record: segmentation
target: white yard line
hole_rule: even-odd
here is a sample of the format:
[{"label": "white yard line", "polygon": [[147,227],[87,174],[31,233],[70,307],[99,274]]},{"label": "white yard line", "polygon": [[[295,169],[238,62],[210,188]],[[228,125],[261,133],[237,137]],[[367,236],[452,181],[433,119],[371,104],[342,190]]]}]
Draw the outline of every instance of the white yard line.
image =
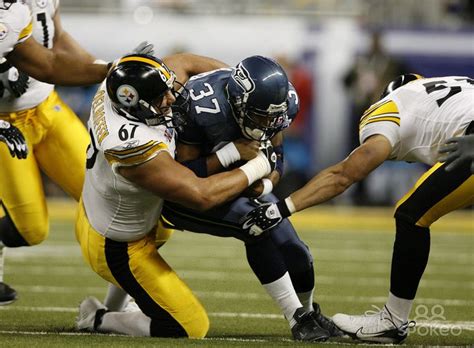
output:
[{"label": "white yard line", "polygon": [[[416,326],[437,329],[457,329],[470,331],[474,331],[474,321],[418,321]],[[281,314],[247,313],[223,312],[212,312],[207,314],[211,317],[226,318],[266,319],[272,319],[283,320],[283,316]],[[9,311],[12,310],[38,312],[52,312],[75,313],[77,312],[77,308],[65,307],[38,307],[16,306],[1,306],[0,310],[5,310]],[[4,333],[21,332],[21,331],[7,331],[0,331],[0,333]],[[54,334],[75,334],[73,333],[51,333]],[[38,334],[49,334],[46,332],[38,332]],[[31,332],[32,334],[36,334],[36,332]],[[24,334],[28,334],[27,330]],[[82,335],[85,333],[77,333]]]},{"label": "white yard line", "polygon": [[[42,293],[73,293],[94,294],[94,295],[106,293],[106,287],[80,287],[40,286],[14,286],[23,292]],[[204,291],[194,290],[195,294],[203,298],[216,298],[234,300],[259,300],[270,299],[265,293],[251,293],[215,291]],[[366,296],[350,296],[328,295],[319,295],[314,299],[318,301],[339,302],[352,303],[352,302],[372,304],[380,304],[386,302],[386,297],[380,296],[364,297]],[[474,300],[450,299],[426,298],[416,298],[416,304],[433,305],[437,304],[447,306],[474,306]],[[0,307],[0,309],[7,307]],[[12,308],[16,308],[14,305]]]}]

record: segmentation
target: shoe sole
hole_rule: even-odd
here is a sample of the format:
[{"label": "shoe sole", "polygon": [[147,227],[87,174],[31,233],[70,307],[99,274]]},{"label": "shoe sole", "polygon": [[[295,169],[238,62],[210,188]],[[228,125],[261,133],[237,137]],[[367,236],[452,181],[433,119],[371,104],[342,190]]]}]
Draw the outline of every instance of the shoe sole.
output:
[{"label": "shoe sole", "polygon": [[396,340],[392,338],[388,337],[379,336],[377,337],[370,337],[362,338],[353,333],[348,332],[341,329],[343,332],[354,340],[361,342],[377,343],[388,344],[400,344],[404,341],[406,340],[407,336],[400,340]]},{"label": "shoe sole", "polygon": [[5,301],[0,301],[0,306],[5,306],[10,304],[16,301],[17,300],[16,298],[11,300]]}]

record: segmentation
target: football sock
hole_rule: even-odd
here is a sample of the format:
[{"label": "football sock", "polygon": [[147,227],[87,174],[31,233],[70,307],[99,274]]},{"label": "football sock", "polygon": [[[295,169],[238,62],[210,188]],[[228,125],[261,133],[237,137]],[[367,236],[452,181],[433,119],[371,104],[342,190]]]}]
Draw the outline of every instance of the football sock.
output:
[{"label": "football sock", "polygon": [[123,310],[130,298],[128,294],[122,289],[118,287],[111,283],[109,283],[107,293],[104,301],[104,305],[112,312],[119,312]]},{"label": "football sock", "polygon": [[418,286],[427,264],[430,250],[430,230],[426,227],[420,227],[397,217],[396,222],[396,236],[393,249],[391,271],[390,292],[399,298],[411,300],[415,298]]},{"label": "football sock", "polygon": [[286,319],[289,321],[290,327],[292,327],[297,323],[293,318],[296,309],[302,307],[301,303],[298,298],[295,292],[288,272],[286,272],[282,277],[272,282],[267,284],[263,284],[263,286],[271,297],[278,305],[282,311]]},{"label": "football sock", "polygon": [[297,295],[305,311],[306,312],[310,312],[314,310],[313,305],[313,296],[314,290],[312,290],[310,291],[301,293],[297,293]]},{"label": "football sock", "polygon": [[410,300],[397,297],[390,292],[388,298],[386,305],[392,316],[396,325],[399,326],[408,321],[409,316],[414,300]]},{"label": "football sock", "polygon": [[103,315],[101,324],[96,328],[100,332],[124,334],[134,336],[151,336],[150,329],[151,319],[140,311],[141,312],[107,312]]}]

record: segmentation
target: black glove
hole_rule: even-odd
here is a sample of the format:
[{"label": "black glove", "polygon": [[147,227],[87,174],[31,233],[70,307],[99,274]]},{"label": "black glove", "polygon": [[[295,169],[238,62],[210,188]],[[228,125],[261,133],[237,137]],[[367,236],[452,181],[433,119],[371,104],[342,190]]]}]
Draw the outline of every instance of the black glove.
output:
[{"label": "black glove", "polygon": [[29,76],[25,73],[19,70],[15,67],[11,66],[11,64],[6,61],[0,65],[0,70],[2,73],[0,78],[4,88],[8,90],[13,97],[18,98],[27,91],[29,84]]},{"label": "black glove", "polygon": [[241,219],[242,229],[252,236],[257,236],[264,232],[273,228],[279,224],[284,219],[291,215],[291,214],[284,200],[277,203],[267,203],[256,200],[252,201],[260,205],[256,208],[248,213]]},{"label": "black glove", "polygon": [[5,121],[0,120],[0,141],[3,141],[8,146],[11,156],[14,157],[16,156],[19,159],[23,159],[27,157],[28,151],[25,139],[23,135],[18,128]]},{"label": "black glove", "polygon": [[456,137],[448,139],[438,152],[444,154],[439,160],[446,163],[447,165],[445,168],[446,171],[451,171],[454,169],[458,168],[465,163],[470,163],[470,167],[471,173],[474,173],[474,134],[469,135],[465,135],[460,137]]},{"label": "black glove", "polygon": [[270,167],[271,168],[270,173],[274,171],[276,169],[277,159],[277,155],[274,151],[273,146],[270,140],[261,143],[260,147],[259,148],[263,153],[268,160]]}]

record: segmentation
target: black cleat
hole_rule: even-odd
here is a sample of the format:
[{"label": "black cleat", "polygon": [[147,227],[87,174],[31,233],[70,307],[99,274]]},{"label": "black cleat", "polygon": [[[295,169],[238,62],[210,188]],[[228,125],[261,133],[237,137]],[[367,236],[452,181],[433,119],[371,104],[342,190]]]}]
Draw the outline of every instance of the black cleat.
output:
[{"label": "black cleat", "polygon": [[302,307],[297,309],[293,317],[297,322],[291,329],[294,339],[298,341],[321,342],[326,341],[330,337],[330,333],[326,330],[319,326],[317,322],[313,319],[312,312],[306,314]]},{"label": "black cleat", "polygon": [[310,313],[312,317],[319,325],[321,327],[327,331],[328,331],[331,337],[340,337],[344,336],[344,334],[334,323],[331,319],[325,316],[321,313],[321,311],[320,307],[318,303],[313,303],[313,305],[314,311]]},{"label": "black cleat", "polygon": [[1,282],[0,283],[0,305],[7,305],[13,302],[17,299],[17,294],[15,290],[5,283]]}]

